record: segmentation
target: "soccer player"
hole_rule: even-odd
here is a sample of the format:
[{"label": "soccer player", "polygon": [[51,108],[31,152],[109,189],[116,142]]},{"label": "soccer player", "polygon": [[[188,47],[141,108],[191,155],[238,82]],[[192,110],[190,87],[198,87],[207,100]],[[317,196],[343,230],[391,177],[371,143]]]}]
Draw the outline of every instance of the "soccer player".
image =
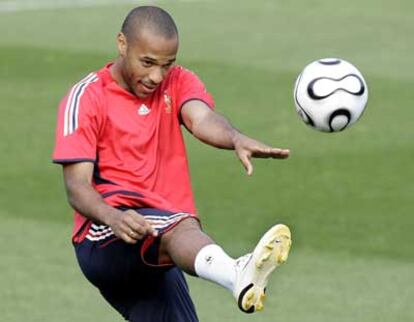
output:
[{"label": "soccer player", "polygon": [[203,142],[219,148],[234,150],[249,175],[253,172],[251,157],[284,159],[289,156],[289,150],[271,147],[250,138],[234,128],[225,117],[215,112],[213,99],[195,73],[175,64],[179,41],[176,25],[168,13],[155,6],[142,6],[134,9],[128,14],[117,37],[119,57],[98,71],[90,74],[71,88],[60,104],[53,161],[63,165],[64,181],[70,205],[75,209],[73,243],[80,267],[87,279],[98,288],[104,298],[129,321],[152,322],[190,322],[198,320],[182,271],[212,281],[231,291],[241,311],[249,313],[262,309],[265,289],[270,273],[287,259],[291,243],[290,230],[284,225],[280,224],[273,227],[262,237],[253,252],[235,260],[201,230],[194,203],[185,148],[181,130],[182,126]]}]

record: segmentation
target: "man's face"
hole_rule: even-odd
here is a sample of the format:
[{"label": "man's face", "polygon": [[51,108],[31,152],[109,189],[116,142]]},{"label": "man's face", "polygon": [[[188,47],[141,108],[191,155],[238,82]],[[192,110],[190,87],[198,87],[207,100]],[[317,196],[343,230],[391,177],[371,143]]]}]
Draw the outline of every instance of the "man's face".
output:
[{"label": "man's face", "polygon": [[176,59],[178,47],[178,36],[171,39],[167,39],[161,36],[155,34],[150,31],[143,30],[139,35],[139,39],[127,41],[123,34],[118,35],[118,44],[121,61],[121,71],[123,80],[128,90],[140,98],[144,98],[152,94],[165,77]]}]

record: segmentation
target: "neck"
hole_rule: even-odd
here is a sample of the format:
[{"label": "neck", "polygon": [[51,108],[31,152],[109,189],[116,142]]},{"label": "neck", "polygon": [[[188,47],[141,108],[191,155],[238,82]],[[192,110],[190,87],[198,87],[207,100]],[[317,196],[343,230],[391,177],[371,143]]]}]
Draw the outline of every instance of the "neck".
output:
[{"label": "neck", "polygon": [[112,77],[118,84],[121,87],[129,91],[129,87],[127,83],[125,81],[122,74],[122,71],[120,59],[119,57],[109,69]]}]

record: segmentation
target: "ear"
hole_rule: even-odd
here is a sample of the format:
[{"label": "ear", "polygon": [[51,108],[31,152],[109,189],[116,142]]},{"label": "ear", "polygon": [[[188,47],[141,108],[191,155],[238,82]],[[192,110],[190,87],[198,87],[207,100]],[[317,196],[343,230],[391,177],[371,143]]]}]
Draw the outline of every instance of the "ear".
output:
[{"label": "ear", "polygon": [[122,57],[125,57],[127,52],[127,40],[125,35],[121,32],[120,32],[117,37],[117,43],[119,55]]}]

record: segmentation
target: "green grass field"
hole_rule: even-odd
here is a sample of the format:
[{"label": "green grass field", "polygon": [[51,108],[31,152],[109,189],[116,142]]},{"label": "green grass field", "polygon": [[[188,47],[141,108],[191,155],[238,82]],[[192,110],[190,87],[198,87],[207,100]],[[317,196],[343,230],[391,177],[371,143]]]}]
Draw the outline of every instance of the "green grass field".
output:
[{"label": "green grass field", "polygon": [[[225,290],[201,280],[188,278],[201,322],[266,321],[302,322],[345,321],[378,322],[414,322],[414,233],[414,169],[413,165],[414,149],[414,68],[412,62],[414,24],[412,18],[414,3],[408,0],[291,1],[271,0],[249,1],[212,1],[161,1],[156,3],[171,11],[181,32],[181,48],[179,62],[197,72],[214,95],[218,111],[228,116],[236,126],[248,134],[276,146],[292,148],[292,157],[286,161],[256,160],[254,177],[248,178],[233,153],[208,147],[187,136],[193,182],[199,211],[206,231],[235,257],[251,249],[264,231],[272,224],[282,221],[292,228],[294,243],[289,261],[271,280],[265,310],[257,315],[243,315]],[[0,146],[3,155],[0,161],[0,321],[14,322],[27,321],[120,321],[120,317],[104,302],[79,271],[70,242],[72,216],[64,195],[60,167],[51,164],[57,103],[71,85],[88,72],[99,68],[115,56],[115,36],[126,13],[133,5],[115,5],[2,12],[0,0],[0,111],[1,115]],[[370,92],[368,108],[360,121],[350,129],[337,134],[326,134],[313,131],[301,122],[295,112],[292,96],[293,83],[300,70],[312,60],[332,56],[343,57],[358,66],[366,78]]]}]

